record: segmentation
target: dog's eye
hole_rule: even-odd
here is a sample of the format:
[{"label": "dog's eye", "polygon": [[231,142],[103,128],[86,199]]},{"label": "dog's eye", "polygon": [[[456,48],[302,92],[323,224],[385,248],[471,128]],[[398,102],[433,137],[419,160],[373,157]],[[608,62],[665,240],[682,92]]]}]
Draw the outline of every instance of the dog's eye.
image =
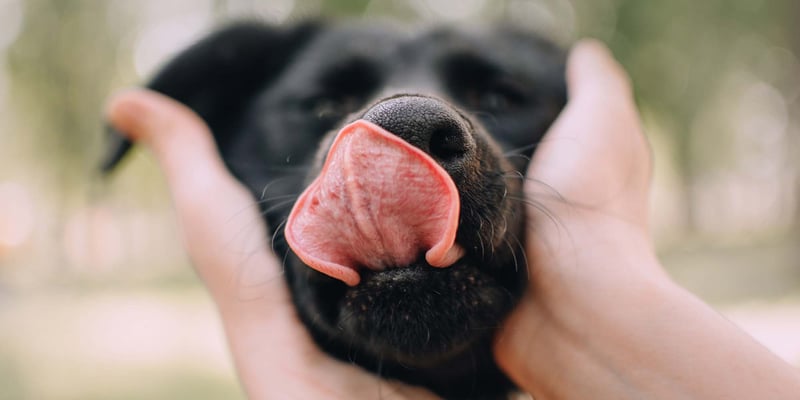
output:
[{"label": "dog's eye", "polygon": [[489,91],[480,95],[478,102],[479,104],[479,108],[486,110],[500,110],[507,109],[511,105],[512,101],[505,93],[498,91]]},{"label": "dog's eye", "polygon": [[465,102],[468,107],[479,110],[489,112],[497,112],[513,110],[525,104],[527,98],[522,90],[513,83],[509,82],[498,81],[482,87],[477,87],[466,91],[463,96]]}]

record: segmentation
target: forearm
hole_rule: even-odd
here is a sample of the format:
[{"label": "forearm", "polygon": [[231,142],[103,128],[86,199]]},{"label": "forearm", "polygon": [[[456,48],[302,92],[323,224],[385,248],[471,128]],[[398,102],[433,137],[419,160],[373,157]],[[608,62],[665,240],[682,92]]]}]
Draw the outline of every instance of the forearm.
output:
[{"label": "forearm", "polygon": [[[546,273],[534,273],[534,279],[545,279],[544,285],[556,286],[558,290],[540,287],[539,293],[532,292],[513,316],[519,323],[512,321],[498,345],[500,362],[520,385],[538,399],[736,399],[800,399],[800,373],[774,355],[693,295],[676,285],[661,272],[660,266],[646,244],[637,243],[636,235],[616,235],[625,229],[624,224],[614,227],[604,226],[604,235],[592,236],[593,229],[568,224],[559,228],[564,240],[577,241],[584,245],[579,256],[568,257],[569,245],[547,246],[551,261],[564,263]],[[518,351],[516,356],[502,350],[508,344]],[[605,265],[604,271],[591,263]]]},{"label": "forearm", "polygon": [[800,378],[796,372],[712,310],[675,288],[654,288],[648,299],[639,299],[629,307],[619,307],[617,314],[598,319],[586,314],[584,323],[555,325],[531,337],[532,346],[539,348],[530,354],[553,362],[528,371],[531,385],[528,389],[544,398],[674,399],[678,398],[719,399],[747,398],[796,399],[800,394]]}]

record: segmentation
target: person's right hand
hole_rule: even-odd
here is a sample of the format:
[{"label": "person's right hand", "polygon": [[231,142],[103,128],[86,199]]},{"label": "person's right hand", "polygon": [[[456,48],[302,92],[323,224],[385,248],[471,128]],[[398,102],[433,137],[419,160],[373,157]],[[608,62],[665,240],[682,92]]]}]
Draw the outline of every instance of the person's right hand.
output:
[{"label": "person's right hand", "polygon": [[800,399],[800,378],[795,371],[692,295],[674,284],[657,261],[648,226],[648,199],[652,167],[651,152],[643,135],[628,76],[603,45],[595,41],[582,41],[571,52],[567,66],[568,104],[535,152],[526,178],[526,197],[530,204],[526,247],[530,279],[528,292],[506,323],[496,341],[495,354],[500,366],[522,387],[538,399],[750,399]]},{"label": "person's right hand", "polygon": [[115,127],[153,152],[159,163],[171,192],[186,250],[196,271],[211,295],[219,311],[240,380],[250,399],[437,399],[432,393],[424,389],[384,379],[354,365],[335,359],[318,348],[297,316],[282,273],[282,265],[270,248],[265,226],[254,198],[228,171],[218,153],[209,128],[196,113],[174,100],[153,91],[135,90],[117,95],[110,103],[108,114]]}]

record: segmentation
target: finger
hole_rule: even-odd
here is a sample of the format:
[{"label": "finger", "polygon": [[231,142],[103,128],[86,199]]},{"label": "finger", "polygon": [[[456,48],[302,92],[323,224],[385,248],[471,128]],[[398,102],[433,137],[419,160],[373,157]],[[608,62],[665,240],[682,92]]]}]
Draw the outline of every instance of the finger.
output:
[{"label": "finger", "polygon": [[178,188],[183,189],[193,188],[197,185],[207,185],[209,173],[220,179],[219,175],[226,172],[207,127],[203,121],[192,111],[182,104],[155,92],[144,90],[132,90],[120,94],[113,99],[108,108],[108,114],[113,124],[133,140],[144,144],[154,153],[164,172],[172,189]]},{"label": "finger", "polygon": [[195,267],[217,301],[241,303],[242,291],[258,289],[259,284],[274,280],[280,273],[277,261],[268,249],[264,226],[252,196],[230,175],[218,153],[212,136],[206,124],[189,108],[163,95],[148,90],[132,90],[118,95],[109,103],[108,116],[115,127],[152,151],[165,175],[177,211],[185,246]]},{"label": "finger", "polygon": [[601,96],[612,94],[623,95],[627,98],[631,97],[630,81],[622,66],[616,61],[607,47],[602,43],[594,39],[583,39],[574,46],[569,55],[566,74],[568,87],[568,92],[570,100],[591,96]]},{"label": "finger", "polygon": [[[529,167],[528,176],[532,178],[526,188],[526,195],[543,200],[553,198],[592,208],[612,207],[619,210],[603,210],[635,214],[636,218],[644,218],[647,209],[637,206],[635,210],[630,209],[633,202],[640,201],[642,195],[646,196],[650,173],[649,148],[641,131],[638,114],[633,99],[629,78],[605,46],[594,40],[578,42],[570,54],[567,65],[567,81],[570,98],[565,109],[542,140]],[[633,191],[638,194],[632,201],[617,201]]]}]

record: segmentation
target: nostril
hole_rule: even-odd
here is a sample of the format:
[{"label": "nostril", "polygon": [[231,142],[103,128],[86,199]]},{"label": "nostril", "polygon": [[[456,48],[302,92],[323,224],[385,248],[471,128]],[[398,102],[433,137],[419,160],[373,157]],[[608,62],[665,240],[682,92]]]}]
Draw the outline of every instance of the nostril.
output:
[{"label": "nostril", "polygon": [[442,161],[450,161],[462,157],[467,151],[467,144],[464,135],[460,127],[452,126],[438,127],[432,132],[429,144],[429,151],[432,156]]},{"label": "nostril", "polygon": [[411,95],[399,95],[382,101],[373,106],[363,114],[362,119],[376,124],[429,154],[440,162],[448,162],[460,160],[475,146],[471,133],[471,126],[456,110],[443,101],[430,97]]}]

